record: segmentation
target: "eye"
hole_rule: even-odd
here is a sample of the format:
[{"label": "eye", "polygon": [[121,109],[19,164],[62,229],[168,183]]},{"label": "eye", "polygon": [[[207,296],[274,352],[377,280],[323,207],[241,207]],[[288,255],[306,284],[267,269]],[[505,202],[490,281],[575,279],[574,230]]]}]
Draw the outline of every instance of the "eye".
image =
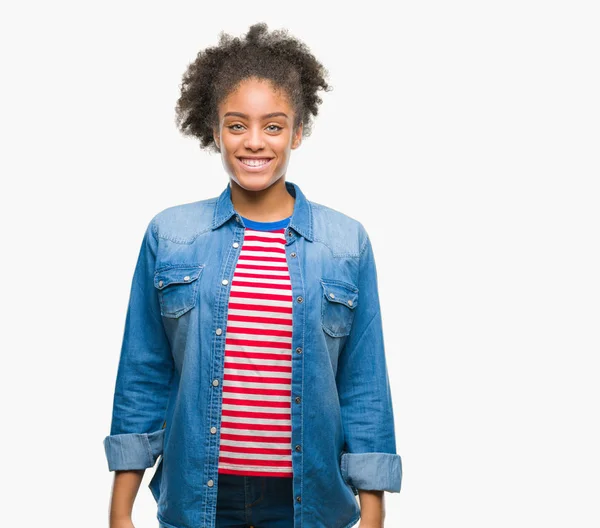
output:
[{"label": "eye", "polygon": [[280,127],[282,126],[271,124],[273,125],[270,125],[266,128],[274,127],[278,130],[271,130],[274,131],[278,131],[283,129],[283,127]]},{"label": "eye", "polygon": [[239,130],[241,129],[237,129],[233,128],[238,126],[241,127],[243,126],[240,124],[232,124],[234,125],[230,125],[226,127],[233,130]]}]

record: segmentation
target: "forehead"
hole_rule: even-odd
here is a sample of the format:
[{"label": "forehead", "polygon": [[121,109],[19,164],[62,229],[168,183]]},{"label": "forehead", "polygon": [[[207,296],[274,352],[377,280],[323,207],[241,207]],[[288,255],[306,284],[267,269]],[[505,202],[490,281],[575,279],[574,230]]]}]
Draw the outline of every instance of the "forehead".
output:
[{"label": "forehead", "polygon": [[251,78],[243,81],[223,100],[219,106],[220,112],[224,113],[228,111],[237,111],[245,113],[249,115],[262,115],[276,111],[282,111],[289,113],[291,110],[289,99],[284,90],[276,87],[268,80]]}]

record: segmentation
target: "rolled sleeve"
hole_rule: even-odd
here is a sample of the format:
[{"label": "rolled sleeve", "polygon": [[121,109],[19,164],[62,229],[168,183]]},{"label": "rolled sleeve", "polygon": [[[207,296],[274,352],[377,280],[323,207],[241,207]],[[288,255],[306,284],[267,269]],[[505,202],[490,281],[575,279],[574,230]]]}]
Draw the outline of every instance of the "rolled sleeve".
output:
[{"label": "rolled sleeve", "polygon": [[359,261],[358,290],[358,301],[350,334],[341,353],[336,377],[345,441],[345,447],[340,462],[343,476],[350,485],[358,489],[400,492],[402,474],[401,457],[396,453],[395,430],[392,397],[387,368],[378,287],[376,266],[371,242],[367,233],[361,225],[362,240]]},{"label": "rolled sleeve", "polygon": [[401,458],[398,454],[384,453],[343,453],[341,459],[341,469],[343,478],[350,484],[358,489],[367,490],[383,490],[391,492],[400,492],[402,471],[401,464]]},{"label": "rolled sleeve", "polygon": [[109,468],[109,471],[121,470],[144,469],[153,467],[163,450],[164,429],[149,434],[141,433],[120,434],[108,436],[104,439],[104,446]]},{"label": "rolled sleeve", "polygon": [[155,262],[157,249],[157,240],[153,218],[148,226],[142,243],[133,277],[115,386],[110,435],[104,438],[104,448],[110,471],[152,468],[163,450],[164,422],[175,370],[172,354],[162,321],[159,302],[154,283]]}]

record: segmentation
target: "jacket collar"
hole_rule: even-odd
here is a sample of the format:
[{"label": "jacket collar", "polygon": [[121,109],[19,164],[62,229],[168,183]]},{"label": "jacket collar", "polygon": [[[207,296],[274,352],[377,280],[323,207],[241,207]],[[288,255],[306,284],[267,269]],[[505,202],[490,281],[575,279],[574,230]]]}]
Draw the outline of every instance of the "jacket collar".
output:
[{"label": "jacket collar", "polygon": [[[290,221],[289,226],[309,241],[313,242],[313,222],[311,205],[296,183],[285,181],[286,188],[291,195],[295,197],[294,209]],[[233,216],[236,214],[231,199],[231,183],[229,182],[227,186],[218,198],[213,216],[212,229],[217,229]]]}]

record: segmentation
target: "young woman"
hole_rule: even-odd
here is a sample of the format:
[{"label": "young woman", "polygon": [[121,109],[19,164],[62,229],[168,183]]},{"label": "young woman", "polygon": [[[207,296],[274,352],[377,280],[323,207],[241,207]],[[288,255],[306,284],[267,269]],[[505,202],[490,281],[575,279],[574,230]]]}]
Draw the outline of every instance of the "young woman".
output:
[{"label": "young woman", "polygon": [[324,68],[303,44],[283,31],[268,32],[266,24],[254,24],[243,40],[222,34],[219,45],[200,52],[185,74],[177,107],[177,122],[182,132],[197,137],[202,147],[219,153],[230,182],[219,196],[168,208],[156,214],[147,227],[134,274],[116,382],[111,431],[104,441],[109,470],[115,471],[110,518],[110,528],[132,528],[131,511],[144,471],[160,460],[149,486],[158,505],[158,521],[162,528],[254,527],[259,528],[348,528],[360,521],[360,528],[381,528],[384,517],[383,491],[400,492],[402,460],[396,452],[392,401],[385,357],[375,261],[370,240],[360,221],[306,198],[298,185],[284,179],[292,150],[299,147],[321,102],[317,90],[328,90]]}]

